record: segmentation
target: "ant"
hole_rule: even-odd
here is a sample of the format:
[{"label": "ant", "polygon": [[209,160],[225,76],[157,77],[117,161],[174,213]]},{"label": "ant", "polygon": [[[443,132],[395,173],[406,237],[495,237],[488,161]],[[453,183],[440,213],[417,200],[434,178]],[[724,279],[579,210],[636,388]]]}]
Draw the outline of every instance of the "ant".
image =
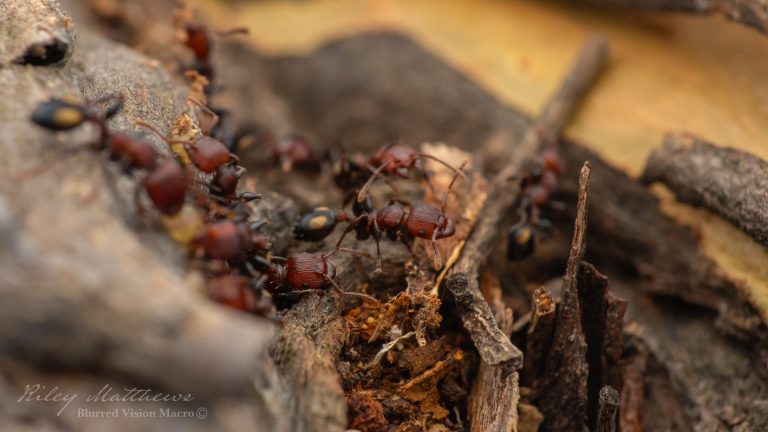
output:
[{"label": "ant", "polygon": [[107,121],[122,110],[124,103],[123,96],[111,96],[103,100],[115,99],[115,101],[106,111],[104,115],[98,115],[79,104],[54,98],[39,105],[31,115],[31,121],[40,126],[52,131],[65,131],[73,129],[88,121],[95,124],[100,128],[100,139],[87,147],[79,147],[69,150],[71,155],[82,149],[91,149],[95,151],[107,151],[111,160],[118,161],[122,166],[124,171],[128,174],[140,169],[146,172],[136,189],[135,200],[140,214],[144,214],[139,195],[139,185],[144,189],[157,210],[164,215],[173,216],[181,210],[186,199],[187,187],[187,177],[185,172],[177,161],[165,157],[161,157],[152,145],[145,141],[136,139],[125,134],[112,132],[108,128]]},{"label": "ant", "polygon": [[339,248],[347,234],[356,229],[357,240],[366,240],[371,237],[375,239],[377,249],[376,272],[381,272],[380,244],[383,232],[393,241],[400,239],[413,255],[412,238],[420,238],[430,240],[434,253],[434,268],[439,269],[443,264],[436,240],[449,237],[455,233],[455,223],[444,214],[448,195],[459,175],[457,171],[444,195],[440,209],[421,203],[411,205],[405,202],[393,200],[389,205],[378,211],[372,209],[372,205],[360,206],[354,210],[356,217],[352,218],[344,210],[334,211],[324,208],[320,208],[303,217],[294,228],[295,235],[306,239],[323,238],[329,234],[338,222],[348,222],[349,224],[335,246]]},{"label": "ant", "polygon": [[231,260],[240,257],[257,258],[268,251],[269,243],[266,237],[255,233],[267,222],[265,220],[249,223],[224,220],[208,223],[193,241],[193,245],[197,246],[207,258],[217,260]]},{"label": "ant", "polygon": [[210,136],[211,129],[219,122],[219,116],[212,111],[202,103],[193,98],[188,100],[197,105],[213,119],[200,136],[186,140],[177,140],[168,138],[158,130],[155,126],[139,120],[135,122],[138,126],[146,128],[151,131],[165,141],[168,145],[179,144],[183,144],[189,158],[196,167],[203,173],[210,174],[214,172],[220,167],[227,164],[239,162],[239,158],[235,155],[219,140]]},{"label": "ant", "polygon": [[380,149],[369,158],[368,167],[372,170],[371,175],[359,191],[357,201],[361,203],[363,202],[368,191],[377,177],[383,175],[388,177],[397,176],[404,178],[408,178],[408,170],[414,168],[420,159],[431,159],[445,166],[464,179],[465,177],[461,170],[456,168],[444,161],[430,154],[419,152],[411,147],[401,143],[391,144]]},{"label": "ant", "polygon": [[176,20],[178,26],[184,32],[183,42],[186,47],[191,50],[195,58],[195,63],[194,70],[207,78],[212,84],[214,76],[214,70],[210,58],[212,47],[212,34],[221,37],[225,37],[237,34],[248,34],[248,28],[240,27],[224,31],[212,30],[202,23],[196,22],[192,19],[192,12],[184,2],[180,0],[177,4]]},{"label": "ant", "polygon": [[238,310],[250,312],[263,317],[269,317],[273,311],[273,305],[270,298],[254,285],[255,282],[243,276],[230,274],[216,277],[212,279],[208,282],[207,289],[209,298],[217,302]]},{"label": "ant", "polygon": [[552,206],[551,196],[555,189],[563,170],[563,163],[559,154],[554,148],[549,148],[542,151],[540,163],[533,173],[524,179],[521,186],[522,197],[519,209],[520,221],[511,228],[508,235],[507,257],[511,260],[522,260],[533,253],[537,239],[542,234],[549,233],[552,229],[551,223],[540,216],[541,208],[546,205]]},{"label": "ant", "polygon": [[280,163],[283,172],[290,172],[294,166],[304,168],[317,168],[319,165],[319,161],[309,140],[304,136],[297,134],[286,134],[279,139],[277,144],[272,148],[272,156],[274,161]]},{"label": "ant", "polygon": [[322,254],[302,252],[285,258],[279,257],[272,257],[272,262],[264,276],[255,284],[276,295],[298,295],[325,289],[331,288],[343,296],[352,296],[379,303],[373,296],[356,292],[350,292],[342,290],[335,280],[336,274],[336,266],[328,258],[337,252],[342,251],[369,256],[368,254],[349,249],[336,247],[336,249],[326,254]]}]

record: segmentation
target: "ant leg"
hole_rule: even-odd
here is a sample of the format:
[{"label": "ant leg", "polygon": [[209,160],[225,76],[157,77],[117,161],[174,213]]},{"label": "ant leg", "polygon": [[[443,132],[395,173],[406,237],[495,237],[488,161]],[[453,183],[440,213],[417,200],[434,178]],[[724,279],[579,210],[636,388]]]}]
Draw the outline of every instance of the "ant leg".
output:
[{"label": "ant leg", "polygon": [[214,34],[220,37],[225,37],[237,34],[245,34],[245,35],[249,34],[249,29],[246,27],[237,27],[232,29],[221,31],[223,30],[213,30]]},{"label": "ant leg", "polygon": [[435,270],[439,270],[442,266],[442,261],[440,252],[436,242],[437,238],[437,230],[435,230],[435,232],[432,237],[431,242],[435,257],[434,258],[434,266]]},{"label": "ant leg", "polygon": [[210,136],[211,132],[220,121],[220,116],[215,113],[208,107],[200,101],[195,98],[190,96],[188,100],[199,107],[211,117],[211,122],[206,129],[203,135]]},{"label": "ant leg", "polygon": [[360,203],[364,202],[366,194],[374,182],[376,178],[380,175],[381,171],[394,162],[395,161],[391,160],[381,164],[379,167],[374,170],[371,176],[361,188],[358,194],[357,200],[359,204]]},{"label": "ant leg", "polygon": [[323,256],[323,260],[328,258],[337,252],[344,252],[368,258],[371,258],[371,255],[368,253],[363,251],[359,251],[354,249],[341,247],[340,247],[335,248],[335,249]]},{"label": "ant leg", "polygon": [[353,231],[362,220],[368,216],[367,213],[359,216],[349,224],[337,242],[336,246],[336,250],[341,249],[341,245],[344,239],[349,232]]},{"label": "ant leg", "polygon": [[379,302],[377,299],[369,295],[362,293],[349,291],[344,291],[336,282],[334,279],[326,275],[323,275],[326,281],[327,281],[331,284],[333,288],[339,295],[344,296],[348,296],[357,297],[366,300],[371,301],[378,304]]},{"label": "ant leg", "polygon": [[372,234],[376,244],[376,260],[375,273],[382,273],[381,260],[380,243],[382,235],[382,231],[380,230],[376,221],[374,219],[373,225]]},{"label": "ant leg", "polygon": [[543,234],[541,237],[542,240],[551,237],[553,234],[555,229],[553,225],[549,220],[545,219],[539,219],[538,224],[539,231]]},{"label": "ant leg", "polygon": [[404,235],[400,234],[400,238],[403,243],[407,248],[412,258],[415,259],[417,258],[413,250],[413,242]]},{"label": "ant leg", "polygon": [[[445,208],[450,190],[451,190],[455,183],[458,177],[458,172],[457,172],[452,179],[447,189],[444,194],[441,207],[441,213],[444,213]],[[468,161],[465,160],[461,165],[459,169],[459,173],[465,167]]]}]

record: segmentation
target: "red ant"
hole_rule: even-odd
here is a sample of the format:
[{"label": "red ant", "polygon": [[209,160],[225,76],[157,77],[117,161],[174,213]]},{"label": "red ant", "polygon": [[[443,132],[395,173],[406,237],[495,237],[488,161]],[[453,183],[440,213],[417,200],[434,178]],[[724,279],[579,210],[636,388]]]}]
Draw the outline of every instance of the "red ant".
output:
[{"label": "red ant", "polygon": [[185,35],[184,45],[191,50],[195,57],[196,64],[194,69],[199,73],[213,82],[214,72],[210,59],[210,55],[212,48],[212,33],[220,37],[224,37],[237,34],[248,34],[248,29],[243,27],[236,28],[225,31],[212,30],[203,24],[192,20],[192,14],[188,7],[182,2],[177,2],[177,8],[176,19],[179,26],[183,26],[183,30]]},{"label": "red ant", "polygon": [[552,205],[551,196],[555,190],[563,169],[563,164],[559,154],[554,148],[549,148],[542,151],[540,166],[536,168],[532,174],[523,180],[522,187],[522,197],[519,209],[520,221],[511,228],[508,235],[507,257],[511,260],[518,260],[526,258],[533,252],[537,238],[541,232],[550,232],[552,227],[550,222],[540,216],[541,208],[546,205]]},{"label": "red ant", "polygon": [[304,168],[315,168],[319,166],[319,161],[309,140],[304,136],[297,134],[287,134],[280,138],[272,150],[273,161],[280,163],[281,167],[284,172],[290,172],[294,166]]},{"label": "red ant", "polygon": [[420,238],[430,240],[435,255],[434,260],[435,270],[443,266],[436,240],[452,236],[455,232],[454,222],[444,214],[445,207],[449,193],[459,175],[457,171],[444,195],[440,210],[430,205],[419,203],[412,205],[402,202],[394,201],[379,211],[372,210],[372,205],[355,208],[355,218],[351,218],[344,210],[334,211],[324,208],[317,209],[311,213],[304,216],[294,228],[296,236],[306,239],[323,238],[330,233],[338,222],[346,221],[350,223],[335,245],[338,249],[349,232],[356,230],[358,240],[365,240],[373,236],[377,246],[376,271],[381,273],[380,242],[384,232],[392,241],[400,239],[412,253],[412,238]]},{"label": "red ant", "polygon": [[265,236],[256,233],[260,227],[264,225],[267,221],[260,221],[248,224],[243,222],[237,222],[229,220],[224,220],[211,223],[205,226],[202,231],[193,241],[193,245],[197,246],[207,258],[219,260],[230,260],[242,257],[255,258],[260,252],[265,253],[270,246]]},{"label": "red ant", "polygon": [[[31,121],[51,131],[64,131],[73,129],[87,122],[95,123],[100,129],[100,139],[92,145],[70,149],[70,155],[82,149],[89,148],[98,151],[107,151],[111,160],[119,161],[128,175],[135,170],[144,170],[146,174],[140,183],[157,210],[164,215],[172,216],[180,211],[186,199],[187,185],[186,173],[177,161],[160,156],[151,144],[124,134],[111,132],[106,124],[107,120],[121,111],[124,101],[121,95],[108,98],[115,99],[115,103],[108,108],[103,116],[95,114],[81,105],[57,99],[52,99],[41,104],[31,115]],[[137,186],[135,198],[139,212],[143,214]]]},{"label": "red ant", "polygon": [[256,287],[262,287],[276,295],[294,295],[312,292],[323,289],[332,288],[339,294],[343,296],[352,296],[375,302],[379,302],[374,297],[361,293],[344,291],[335,281],[336,273],[336,267],[328,258],[338,251],[342,251],[367,255],[367,254],[344,248],[337,248],[333,251],[324,255],[304,252],[293,255],[287,258],[277,257],[272,257],[272,263],[264,276],[256,283]]},{"label": "red ant", "polygon": [[176,140],[168,138],[155,127],[143,121],[136,121],[135,123],[150,130],[170,145],[175,144],[183,144],[193,164],[201,171],[207,174],[212,173],[222,166],[227,164],[240,162],[238,157],[230,152],[228,148],[220,141],[210,136],[210,131],[218,122],[219,116],[212,111],[202,103],[191,97],[189,100],[200,107],[208,114],[212,117],[212,121],[200,136],[187,140]]},{"label": "red ant", "polygon": [[207,288],[209,297],[213,300],[224,305],[240,310],[254,313],[260,316],[267,317],[272,316],[273,305],[269,297],[264,295],[260,289],[256,288],[251,280],[243,276],[235,275],[225,275],[216,277],[209,281]]},{"label": "red ant", "polygon": [[371,156],[368,162],[369,169],[372,169],[371,176],[361,188],[358,194],[357,201],[361,203],[363,202],[368,191],[377,177],[381,175],[390,176],[398,176],[402,178],[408,178],[408,170],[412,169],[420,159],[430,159],[442,164],[456,173],[457,176],[465,177],[461,170],[457,169],[446,162],[430,154],[419,152],[411,147],[401,143],[397,143],[383,147]]}]

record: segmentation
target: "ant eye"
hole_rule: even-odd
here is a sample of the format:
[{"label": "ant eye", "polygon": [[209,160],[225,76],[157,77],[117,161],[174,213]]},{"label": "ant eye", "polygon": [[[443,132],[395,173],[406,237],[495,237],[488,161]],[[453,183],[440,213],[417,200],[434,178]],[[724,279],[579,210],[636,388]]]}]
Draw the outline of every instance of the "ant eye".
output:
[{"label": "ant eye", "polygon": [[72,129],[82,124],[86,119],[86,113],[83,107],[57,99],[53,99],[40,105],[31,115],[31,120],[40,126],[53,131],[63,131]]}]

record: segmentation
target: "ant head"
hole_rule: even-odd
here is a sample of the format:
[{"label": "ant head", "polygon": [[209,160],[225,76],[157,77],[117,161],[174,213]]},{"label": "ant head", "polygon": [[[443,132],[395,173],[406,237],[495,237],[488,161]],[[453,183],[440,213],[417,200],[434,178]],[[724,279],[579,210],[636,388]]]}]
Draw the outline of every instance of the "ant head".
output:
[{"label": "ant head", "polygon": [[523,223],[511,230],[508,236],[507,256],[509,260],[521,260],[529,256],[534,250],[536,238],[536,231],[535,227],[527,223]]},{"label": "ant head", "polygon": [[52,131],[63,131],[72,129],[79,126],[83,123],[88,120],[88,112],[81,105],[59,99],[52,99],[39,105],[33,112],[30,117],[32,122],[42,127]]}]

